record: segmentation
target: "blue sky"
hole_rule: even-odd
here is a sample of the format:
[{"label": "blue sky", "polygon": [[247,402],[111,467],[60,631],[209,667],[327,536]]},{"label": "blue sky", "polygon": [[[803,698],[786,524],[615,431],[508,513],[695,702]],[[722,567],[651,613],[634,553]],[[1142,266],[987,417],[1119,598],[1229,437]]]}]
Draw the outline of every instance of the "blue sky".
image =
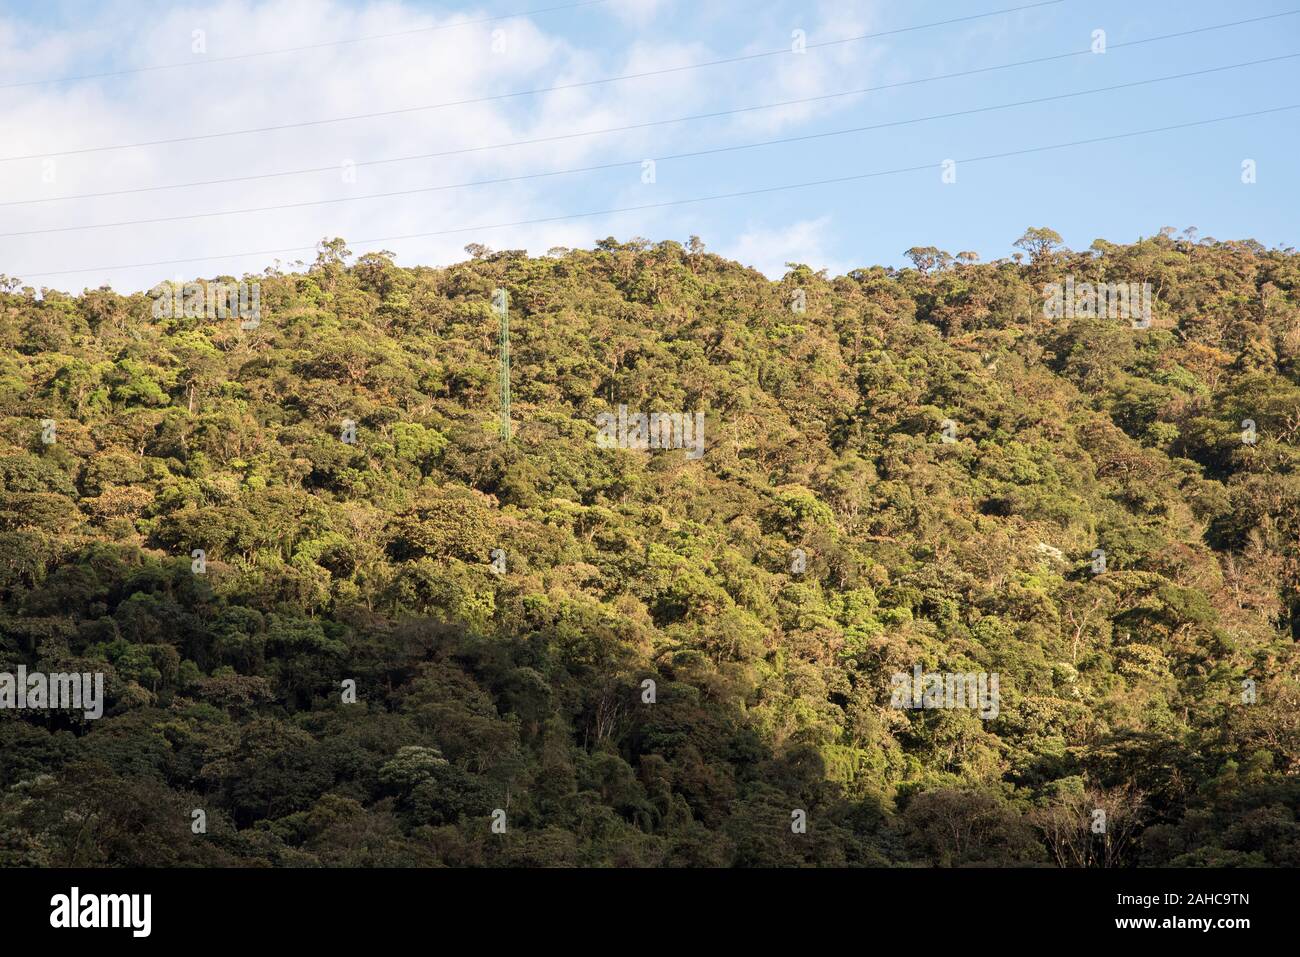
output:
[{"label": "blue sky", "polygon": [[[1300,1],[1075,0],[847,43],[815,45],[1022,5],[1026,0],[782,2],[620,0],[488,22],[481,19],[574,0],[492,0],[476,4],[332,2],[79,3],[7,1],[0,13],[0,235],[0,273],[69,291],[107,283],[127,292],[170,278],[242,274],[305,259],[320,237],[342,235],[357,253],[387,247],[403,264],[452,262],[467,242],[542,252],[554,245],[587,246],[599,238],[704,239],[709,248],[778,276],[790,260],[838,273],[871,264],[904,265],[903,250],[918,244],[1002,257],[1027,225],[1051,225],[1075,248],[1193,226],[1204,236],[1295,246],[1300,215],[1300,110],[975,163],[971,158],[1299,104],[1300,57],[1047,102],[676,160],[663,156],[894,123],[1300,53],[1300,14],[1127,47],[1116,44],[1300,9]],[[504,144],[891,85],[874,93],[517,147]],[[915,166],[917,171],[822,186],[571,219],[569,214],[643,206]],[[804,30],[809,50],[611,83],[593,80],[787,48],[795,30]],[[1108,51],[899,87],[900,83],[1086,50],[1104,29]],[[387,110],[412,112],[237,136],[213,134]],[[215,58],[387,33],[403,35],[220,63]],[[27,82],[180,62],[193,65],[73,82]],[[485,180],[508,182],[366,200],[367,196]],[[471,152],[376,166],[366,161],[455,150]],[[560,84],[589,84],[530,96],[482,99]],[[215,179],[238,181],[160,191],[149,188]],[[617,168],[540,177],[534,174],[609,164]],[[943,183],[941,162],[956,158],[956,183]],[[164,139],[183,141],[111,151],[100,148]],[[227,211],[287,204],[296,208],[224,215]],[[1255,162],[1256,183],[1242,183],[1243,161]],[[655,159],[654,182],[643,182],[643,160]],[[203,30],[204,52],[193,52],[195,30]]]}]

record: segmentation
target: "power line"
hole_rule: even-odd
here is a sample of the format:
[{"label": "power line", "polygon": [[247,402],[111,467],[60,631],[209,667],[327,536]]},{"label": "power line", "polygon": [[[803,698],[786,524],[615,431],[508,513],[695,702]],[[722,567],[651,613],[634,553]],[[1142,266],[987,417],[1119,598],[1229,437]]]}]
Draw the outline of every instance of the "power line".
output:
[{"label": "power line", "polygon": [[[1156,83],[1195,77],[1300,57],[1300,52],[1095,88],[982,107],[830,131],[819,132],[652,157],[657,162],[684,159],[860,133],[942,119],[948,119],[1132,88]],[[602,171],[642,165],[644,158],[461,183],[414,188],[367,195],[123,221],[36,229],[0,233],[0,238],[5,238],[154,224],[283,210],[396,197],[574,174]]]},{"label": "power line", "polygon": [[[363,238],[354,241],[353,245],[384,243],[550,223],[591,217],[674,207],[802,189],[935,169],[932,162],[906,167],[690,198],[502,223],[484,224],[395,236]],[[1135,131],[959,159],[955,163],[977,163],[1202,126],[1300,109],[1299,103],[1290,105]],[[28,278],[175,265],[252,256],[264,256],[315,250],[317,245],[309,245],[136,263],[85,267],[28,274]]]},{"label": "power line", "polygon": [[56,78],[14,82],[0,85],[0,90],[114,77],[218,63],[246,60],[261,57],[319,49],[383,39],[402,37],[416,34],[436,32],[509,19],[570,10],[606,3],[611,0],[582,0],[574,3],[506,14],[502,14],[454,23],[344,39],[242,54],[194,59],[188,61]]},{"label": "power line", "polygon": [[[353,163],[356,168],[391,164],[547,143],[721,117],[847,97],[1037,64],[1094,54],[1091,48],[968,70],[801,98],[614,127],[420,154]],[[339,171],[340,166],[326,166],[173,184],[130,188],[64,196],[0,202],[0,207],[15,206],[105,197],[253,181],[265,179]],[[1298,10],[1218,24],[1108,45],[1111,51],[1300,14]]]},{"label": "power line", "polygon": [[[582,88],[629,80],[653,77],[736,63],[793,54],[789,47],[778,50],[747,54],[642,72],[447,102],[332,118],[131,143],[80,148],[14,156],[0,157],[0,162],[6,162],[93,153],[207,140],[347,122],[363,119],[392,116],[535,95],[543,93]],[[1041,0],[1033,3],[880,32],[806,44],[805,49],[809,50],[895,35],[918,30],[964,22],[1062,3],[1066,0]]]}]

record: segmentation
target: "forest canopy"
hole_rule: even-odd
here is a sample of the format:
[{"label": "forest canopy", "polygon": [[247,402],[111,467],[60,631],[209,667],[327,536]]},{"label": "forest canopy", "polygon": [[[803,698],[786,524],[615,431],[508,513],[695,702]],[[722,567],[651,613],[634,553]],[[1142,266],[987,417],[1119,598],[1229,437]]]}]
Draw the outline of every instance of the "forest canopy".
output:
[{"label": "forest canopy", "polygon": [[[163,293],[71,295],[0,276],[0,672],[103,673],[103,717],[56,710],[0,710],[0,866],[481,866],[1131,865],[1286,866],[1300,865],[1300,706],[1295,649],[1300,613],[1300,255],[1176,232],[1072,252],[1050,228],[1034,227],[998,262],[919,245],[906,252],[912,268],[867,267],[833,278],[794,262],[779,283],[690,243],[607,240],[538,257],[476,245],[450,268],[399,268],[386,250],[355,256],[337,239],[295,271],[196,280],[205,308],[156,308]],[[997,709],[896,707],[890,680],[916,671],[998,676]],[[1145,325],[1097,314],[1045,315],[1044,289],[1065,283],[1150,285],[1151,317]],[[643,451],[597,437],[621,406],[685,431],[701,412],[702,455],[683,443]],[[501,430],[499,288],[509,305],[511,436]],[[217,300],[248,309],[256,283],[256,322],[209,308]],[[206,295],[243,284],[243,299]]]}]

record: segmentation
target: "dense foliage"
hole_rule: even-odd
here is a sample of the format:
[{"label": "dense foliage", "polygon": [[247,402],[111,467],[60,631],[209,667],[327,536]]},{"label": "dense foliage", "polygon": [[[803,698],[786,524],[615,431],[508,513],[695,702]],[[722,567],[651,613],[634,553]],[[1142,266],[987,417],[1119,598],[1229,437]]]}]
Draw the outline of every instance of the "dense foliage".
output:
[{"label": "dense foliage", "polygon": [[[0,865],[389,865],[1300,864],[1300,706],[1294,639],[1300,626],[1300,258],[1293,251],[1172,234],[1072,253],[1048,230],[1030,230],[1017,257],[985,265],[932,248],[910,250],[916,269],[866,268],[833,280],[796,264],[779,284],[691,244],[608,241],[539,258],[472,247],[473,259],[446,269],[396,267],[386,252],[353,257],[337,240],[297,272],[260,275],[261,325],[242,330],[237,319],[154,318],[149,295],[36,293],[0,276],[0,670],[103,671],[108,705],[99,721],[60,711],[0,711]],[[595,417],[618,407],[706,413],[705,454],[599,448]],[[1000,714],[891,708],[890,675],[924,668],[1001,675]],[[1152,327],[1104,318],[1045,319],[1041,289],[1064,278],[1153,284]],[[496,287],[511,294],[514,439],[498,435]]]}]

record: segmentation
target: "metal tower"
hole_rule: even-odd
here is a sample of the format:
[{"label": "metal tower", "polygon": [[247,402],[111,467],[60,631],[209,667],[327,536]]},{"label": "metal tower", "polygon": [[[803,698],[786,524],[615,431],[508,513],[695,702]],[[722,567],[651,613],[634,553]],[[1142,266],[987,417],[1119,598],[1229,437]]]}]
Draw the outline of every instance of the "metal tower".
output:
[{"label": "metal tower", "polygon": [[500,369],[499,398],[501,422],[501,434],[504,442],[509,443],[511,439],[510,400],[510,359],[508,305],[508,294],[504,288],[497,288],[493,295],[493,307],[500,319],[499,344],[499,365]]}]

